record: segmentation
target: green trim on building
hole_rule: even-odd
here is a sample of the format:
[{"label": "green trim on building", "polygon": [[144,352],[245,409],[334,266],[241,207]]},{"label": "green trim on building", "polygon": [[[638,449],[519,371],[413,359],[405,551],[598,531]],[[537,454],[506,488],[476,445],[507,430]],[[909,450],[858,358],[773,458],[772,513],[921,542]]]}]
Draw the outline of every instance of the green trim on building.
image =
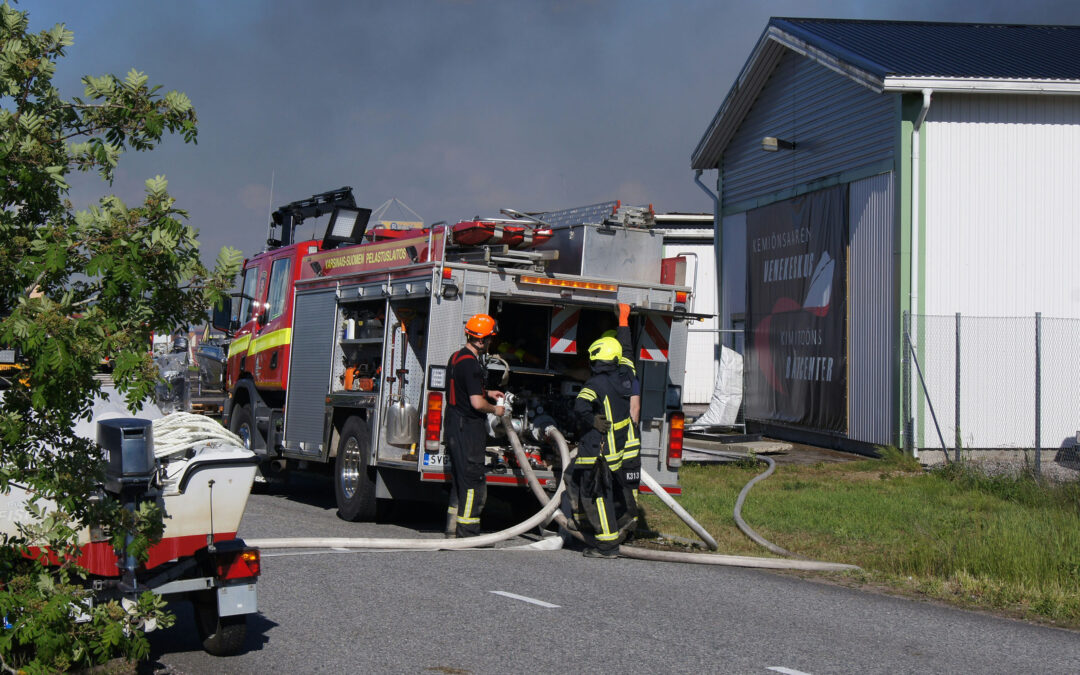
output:
[{"label": "green trim on building", "polygon": [[[918,94],[906,94],[901,98],[898,140],[900,174],[897,206],[899,238],[897,244],[899,273],[897,313],[898,335],[898,358],[895,364],[896,372],[902,374],[902,359],[907,348],[903,335],[903,314],[908,311],[914,316],[925,316],[926,262],[926,141],[927,129],[925,121],[919,130],[918,184],[912,186],[912,177],[915,170],[912,140],[914,125],[922,108],[922,97]],[[914,419],[913,442],[914,447],[925,447],[925,394],[920,384],[917,370],[913,363],[911,375],[911,386],[914,391],[911,414]],[[916,357],[920,366],[925,363],[925,324],[913,321],[913,338],[916,344]],[[897,416],[900,421],[899,430],[903,430],[903,397],[906,393],[902,381],[899,387],[900,395],[897,399]],[[918,212],[913,214],[911,207],[912,189],[918,190]],[[916,233],[918,238],[915,270],[912,264],[912,240]],[[910,303],[913,290],[916,296],[915,307]]]},{"label": "green trim on building", "polygon": [[906,347],[904,340],[904,314],[911,311],[910,302],[911,278],[911,164],[912,160],[911,143],[911,134],[922,100],[913,95],[898,96],[896,148],[897,163],[896,184],[896,217],[894,226],[897,290],[895,323],[897,344],[893,366],[897,375],[895,388],[896,416],[898,420],[897,446],[902,446],[905,421],[903,417],[903,399],[906,394],[902,365]]}]

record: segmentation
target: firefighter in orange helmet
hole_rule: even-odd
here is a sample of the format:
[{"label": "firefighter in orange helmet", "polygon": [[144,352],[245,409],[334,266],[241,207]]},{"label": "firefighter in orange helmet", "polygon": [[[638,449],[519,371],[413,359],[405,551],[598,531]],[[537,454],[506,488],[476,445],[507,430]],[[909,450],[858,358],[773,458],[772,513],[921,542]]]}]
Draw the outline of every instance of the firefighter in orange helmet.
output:
[{"label": "firefighter in orange helmet", "polygon": [[[480,531],[480,516],[486,498],[485,453],[487,434],[484,423],[487,413],[493,413],[500,417],[505,414],[505,408],[490,401],[503,397],[503,392],[485,389],[486,371],[480,359],[489,349],[496,332],[496,321],[488,314],[476,314],[465,323],[466,345],[452,355],[448,363],[448,403],[445,433],[447,449],[450,456],[451,490],[450,506],[448,510],[447,536],[465,537],[478,535]],[[451,535],[451,523],[454,527]]]}]

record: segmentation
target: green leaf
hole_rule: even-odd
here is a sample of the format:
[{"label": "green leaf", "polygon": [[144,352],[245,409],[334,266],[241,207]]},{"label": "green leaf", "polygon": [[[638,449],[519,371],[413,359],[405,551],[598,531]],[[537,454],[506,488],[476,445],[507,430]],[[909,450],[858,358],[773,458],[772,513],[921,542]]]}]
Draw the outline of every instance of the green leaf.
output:
[{"label": "green leaf", "polygon": [[146,85],[148,78],[145,74],[133,68],[128,73],[125,79],[125,87],[130,90],[136,90]]},{"label": "green leaf", "polygon": [[164,175],[158,175],[153,178],[146,181],[145,184],[147,191],[151,196],[160,197],[166,194],[168,183]]}]

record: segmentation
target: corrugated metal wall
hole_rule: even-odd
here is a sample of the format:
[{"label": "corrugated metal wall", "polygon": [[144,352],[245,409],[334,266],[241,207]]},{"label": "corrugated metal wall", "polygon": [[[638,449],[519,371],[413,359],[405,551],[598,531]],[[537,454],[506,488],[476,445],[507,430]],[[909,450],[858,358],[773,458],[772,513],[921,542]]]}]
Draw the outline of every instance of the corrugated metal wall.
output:
[{"label": "corrugated metal wall", "polygon": [[[723,245],[723,273],[724,277],[723,292],[723,328],[732,328],[732,315],[745,315],[746,307],[747,245],[746,238],[746,213],[739,213],[724,217],[722,223],[724,240]],[[742,340],[732,343],[730,337],[726,337],[724,344],[730,347],[734,344],[737,351],[741,351]]]},{"label": "corrugated metal wall", "polygon": [[[724,207],[730,206],[827,176],[890,159],[893,154],[895,102],[894,96],[878,94],[805,58],[789,52],[783,57],[723,155]],[[792,151],[765,152],[761,148],[761,139],[768,135],[797,143]]]},{"label": "corrugated metal wall", "polygon": [[849,390],[849,438],[877,444],[894,444],[893,423],[895,412],[892,361],[896,333],[894,305],[895,287],[893,256],[894,215],[893,177],[891,172],[849,183],[850,256],[848,372]]},{"label": "corrugated metal wall", "polygon": [[[1080,360],[1067,356],[1075,350],[1076,322],[1056,319],[1080,319],[1080,275],[1076,273],[1080,238],[1080,214],[1076,196],[1080,180],[1080,97],[1041,95],[977,95],[935,94],[925,125],[925,245],[919,289],[921,311],[930,316],[915,326],[927,385],[946,445],[955,444],[955,312],[962,313],[960,434],[965,447],[1032,447],[1034,434],[1034,313],[1044,316],[1042,402],[1042,443],[1049,448],[1071,443],[1080,424],[1077,400]],[[923,401],[920,446],[939,446],[927,404]]]},{"label": "corrugated metal wall", "polygon": [[1036,310],[1048,317],[1080,317],[1080,277],[1075,272],[1080,244],[1080,211],[1077,207],[1077,194],[1080,184],[1080,96],[935,95],[924,127],[926,136],[925,313],[950,315],[956,312],[987,316],[1033,315]]}]

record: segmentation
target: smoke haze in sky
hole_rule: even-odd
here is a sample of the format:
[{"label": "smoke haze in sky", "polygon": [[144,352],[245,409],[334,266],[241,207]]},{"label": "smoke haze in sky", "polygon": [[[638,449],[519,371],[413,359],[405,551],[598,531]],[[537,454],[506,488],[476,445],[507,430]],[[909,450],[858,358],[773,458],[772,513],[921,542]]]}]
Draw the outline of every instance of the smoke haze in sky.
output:
[{"label": "smoke haze in sky", "polygon": [[[153,153],[125,153],[114,186],[78,179],[70,196],[79,209],[103,194],[114,193],[130,203],[141,200],[144,179],[164,173],[178,202],[200,233],[204,260],[210,264],[221,246],[232,245],[250,256],[263,248],[270,208],[344,185],[352,186],[359,205],[374,207],[395,196],[430,222],[496,214],[504,207],[527,211],[551,210],[617,199],[670,212],[711,212],[711,200],[693,183],[689,157],[772,16],[1052,24],[1080,24],[1080,3],[1069,1],[787,1],[733,2],[696,0],[418,1],[398,2],[188,0],[181,2],[53,0],[17,3],[36,31],[63,21],[76,37],[55,79],[66,97],[81,96],[80,76],[143,70],[155,84],[187,93],[199,114],[198,145],[186,145],[174,137]],[[308,220],[297,234],[322,236]]]}]

